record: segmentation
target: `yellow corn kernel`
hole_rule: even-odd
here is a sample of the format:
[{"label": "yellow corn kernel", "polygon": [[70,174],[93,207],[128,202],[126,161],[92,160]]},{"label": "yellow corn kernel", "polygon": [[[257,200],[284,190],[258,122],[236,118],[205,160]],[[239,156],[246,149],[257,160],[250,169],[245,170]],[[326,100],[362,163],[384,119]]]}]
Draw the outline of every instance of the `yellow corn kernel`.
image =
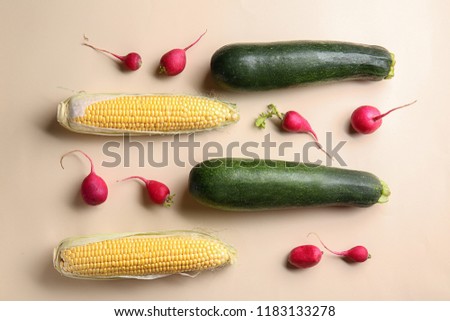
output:
[{"label": "yellow corn kernel", "polygon": [[235,251],[231,246],[208,234],[194,231],[170,231],[155,233],[136,233],[88,236],[71,238],[62,241],[54,252],[53,262],[55,269],[65,276],[77,278],[103,279],[124,278],[132,278],[151,279],[176,274],[190,275],[201,271],[215,269],[233,263],[235,256]]},{"label": "yellow corn kernel", "polygon": [[235,105],[207,97],[182,95],[138,95],[116,94],[92,94],[80,93],[69,98],[58,105],[58,122],[68,129],[76,132],[103,135],[120,135],[127,134],[136,135],[188,133],[219,128],[239,121],[239,115]]}]

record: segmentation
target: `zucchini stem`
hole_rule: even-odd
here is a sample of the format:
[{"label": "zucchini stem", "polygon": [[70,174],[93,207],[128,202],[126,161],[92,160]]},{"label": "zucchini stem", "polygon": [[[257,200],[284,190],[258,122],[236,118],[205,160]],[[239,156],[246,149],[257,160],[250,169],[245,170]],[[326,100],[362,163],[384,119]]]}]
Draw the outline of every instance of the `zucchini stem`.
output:
[{"label": "zucchini stem", "polygon": [[388,186],[384,181],[380,180],[382,187],[381,195],[379,199],[378,198],[378,203],[380,203],[380,204],[388,202],[391,192]]},{"label": "zucchini stem", "polygon": [[395,68],[394,68],[396,63],[395,56],[392,52],[390,54],[392,62],[391,63],[391,64],[388,74],[385,78],[386,79],[390,79],[394,77],[395,72]]}]

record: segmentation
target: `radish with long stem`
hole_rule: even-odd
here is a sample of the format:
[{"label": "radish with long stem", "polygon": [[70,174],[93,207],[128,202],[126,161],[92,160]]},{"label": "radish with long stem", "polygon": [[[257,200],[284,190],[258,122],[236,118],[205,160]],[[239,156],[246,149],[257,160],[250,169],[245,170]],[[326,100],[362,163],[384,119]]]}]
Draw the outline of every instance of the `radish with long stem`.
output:
[{"label": "radish with long stem", "polygon": [[107,50],[98,48],[86,42],[82,44],[95,50],[103,52],[109,54],[118,59],[123,63],[126,68],[132,71],[136,71],[140,68],[142,64],[142,60],[140,55],[139,54],[135,52],[131,52],[124,56],[118,55]]},{"label": "radish with long stem", "polygon": [[73,150],[62,155],[60,162],[61,167],[64,169],[62,162],[64,158],[68,155],[72,153],[78,152],[85,156],[89,160],[90,164],[90,175],[86,176],[81,185],[81,194],[82,198],[87,204],[92,205],[98,205],[106,201],[108,194],[108,188],[106,183],[101,177],[96,174],[93,163],[92,159],[84,152],[80,150]]},{"label": "radish with long stem", "polygon": [[344,258],[354,262],[358,262],[359,263],[364,262],[371,257],[366,247],[359,245],[351,248],[351,249],[343,251],[336,251],[332,250],[326,246],[319,236],[315,233],[309,233],[308,236],[313,235],[315,235],[318,239],[324,248],[330,252],[336,255],[344,257]]},{"label": "radish with long stem", "polygon": [[131,176],[121,180],[124,181],[134,179],[138,179],[144,182],[146,187],[149,198],[156,204],[161,204],[166,207],[170,207],[173,203],[173,199],[175,195],[171,195],[168,187],[164,184],[160,182],[154,180],[150,180],[140,176]]},{"label": "radish with long stem", "polygon": [[415,101],[392,109],[382,114],[376,107],[366,105],[358,107],[351,115],[351,124],[355,131],[362,134],[369,134],[374,132],[380,127],[382,123],[382,119],[389,114],[394,111],[414,104],[417,100]]},{"label": "radish with long stem", "polygon": [[167,75],[172,76],[176,75],[180,73],[185,69],[186,63],[186,51],[192,47],[199,42],[201,38],[205,35],[207,31],[206,31],[198,37],[198,39],[188,46],[183,49],[175,49],[171,50],[163,55],[160,60],[159,72]]},{"label": "radish with long stem", "polygon": [[284,130],[288,132],[301,133],[307,133],[313,137],[318,148],[324,152],[327,156],[331,158],[331,156],[324,150],[322,146],[319,142],[316,134],[307,120],[301,115],[297,112],[292,110],[285,113],[279,112],[275,105],[271,104],[267,106],[269,111],[265,113],[261,113],[259,117],[256,119],[255,124],[256,127],[264,129],[265,128],[266,120],[271,118],[274,116],[281,120],[281,126]]}]

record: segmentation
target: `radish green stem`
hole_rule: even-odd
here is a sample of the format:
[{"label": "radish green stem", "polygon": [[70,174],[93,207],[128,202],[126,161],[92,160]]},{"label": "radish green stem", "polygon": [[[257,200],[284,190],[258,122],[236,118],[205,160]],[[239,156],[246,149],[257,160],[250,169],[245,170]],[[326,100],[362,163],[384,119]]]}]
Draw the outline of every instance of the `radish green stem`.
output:
[{"label": "radish green stem", "polygon": [[276,116],[281,120],[283,120],[284,116],[284,114],[279,112],[275,105],[271,104],[266,107],[270,110],[269,111],[265,113],[261,113],[259,117],[256,119],[255,123],[256,127],[264,129],[266,123],[264,122],[268,119],[274,117],[272,116]]},{"label": "radish green stem", "polygon": [[269,112],[273,114],[271,115],[276,115],[281,121],[284,117],[284,114],[279,112],[275,105],[271,104],[269,105],[268,106]]}]

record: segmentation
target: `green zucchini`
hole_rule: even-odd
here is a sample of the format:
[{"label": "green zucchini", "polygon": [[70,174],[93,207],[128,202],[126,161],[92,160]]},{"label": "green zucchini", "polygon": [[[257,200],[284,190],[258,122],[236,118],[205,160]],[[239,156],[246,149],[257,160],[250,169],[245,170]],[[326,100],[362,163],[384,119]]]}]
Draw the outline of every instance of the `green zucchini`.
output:
[{"label": "green zucchini", "polygon": [[329,206],[346,206],[367,207],[377,203],[387,202],[390,194],[388,186],[374,175],[367,172],[302,163],[272,160],[229,158],[220,158],[205,161],[193,167],[189,177],[189,193],[200,202],[208,206],[225,210],[262,210],[298,207]]},{"label": "green zucchini", "polygon": [[240,43],[227,45],[217,50],[213,55],[211,61],[211,72],[214,79],[225,87],[241,90],[265,90],[319,82],[347,80],[379,80],[392,78],[394,74],[395,59],[393,54],[383,47],[378,46],[336,41],[290,41],[286,42],[258,43]]}]

